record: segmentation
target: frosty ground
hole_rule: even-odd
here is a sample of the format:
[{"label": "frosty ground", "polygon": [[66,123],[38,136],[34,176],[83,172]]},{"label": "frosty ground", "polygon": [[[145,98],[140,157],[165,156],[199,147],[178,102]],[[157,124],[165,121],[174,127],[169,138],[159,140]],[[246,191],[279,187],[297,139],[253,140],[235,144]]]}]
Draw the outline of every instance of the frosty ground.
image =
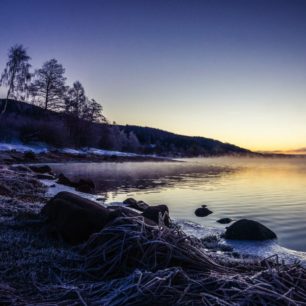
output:
[{"label": "frosty ground", "polygon": [[217,257],[207,250],[205,242],[185,234],[176,225],[168,229],[162,226],[148,226],[139,220],[128,218],[122,218],[94,235],[84,244],[72,247],[57,239],[52,239],[44,229],[44,220],[39,212],[48,200],[45,186],[35,178],[35,174],[25,167],[2,165],[0,170],[0,216],[1,220],[0,243],[1,256],[0,267],[0,305],[7,305],[56,305],[216,305],[253,305],[257,304],[276,305],[306,305],[306,271],[299,264],[287,265],[278,262],[276,257],[266,260],[252,260],[241,258]]}]

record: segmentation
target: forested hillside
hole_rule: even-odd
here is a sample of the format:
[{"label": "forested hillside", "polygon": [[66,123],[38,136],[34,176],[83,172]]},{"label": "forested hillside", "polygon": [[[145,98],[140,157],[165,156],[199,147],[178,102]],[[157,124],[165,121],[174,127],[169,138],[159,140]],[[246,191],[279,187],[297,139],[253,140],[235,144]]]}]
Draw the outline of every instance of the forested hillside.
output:
[{"label": "forested hillside", "polygon": [[[98,123],[78,118],[70,114],[51,111],[31,104],[14,100],[9,100],[7,104],[7,108],[0,118],[0,142],[20,142],[29,144],[44,143],[49,146],[56,147],[71,147],[75,148],[86,147],[92,147],[130,152],[149,154],[157,154],[165,156],[211,156],[233,154],[247,154],[252,152],[233,145],[202,137],[192,137],[175,134],[157,129],[147,127],[114,125],[106,123]],[[0,107],[3,107],[5,101],[3,98],[0,102]]]}]

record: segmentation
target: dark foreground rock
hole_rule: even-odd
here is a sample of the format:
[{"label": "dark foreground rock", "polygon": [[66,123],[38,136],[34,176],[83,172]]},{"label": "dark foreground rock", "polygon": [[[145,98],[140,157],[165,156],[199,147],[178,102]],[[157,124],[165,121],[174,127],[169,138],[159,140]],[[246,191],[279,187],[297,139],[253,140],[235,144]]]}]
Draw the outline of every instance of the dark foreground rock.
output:
[{"label": "dark foreground rock", "polygon": [[163,218],[164,222],[165,225],[168,226],[170,225],[169,210],[167,206],[168,205],[158,205],[156,206],[150,206],[143,211],[142,216],[151,220],[157,223],[158,225],[159,221],[159,217]]},{"label": "dark foreground rock", "polygon": [[197,208],[195,211],[195,215],[199,217],[204,217],[209,215],[212,214],[212,211],[205,207],[203,207],[204,205],[200,208]]},{"label": "dark foreground rock", "polygon": [[255,240],[260,241],[272,239],[276,239],[277,237],[275,233],[265,226],[260,223],[256,221],[246,219],[242,219],[237,221],[227,228],[227,229],[224,236],[226,239],[239,240]]},{"label": "dark foreground rock", "polygon": [[227,224],[232,222],[233,220],[230,218],[222,218],[216,221],[219,223],[222,224]]},{"label": "dark foreground rock", "polygon": [[99,231],[118,216],[119,212],[110,210],[94,202],[69,192],[60,192],[45,205],[41,212],[47,219],[47,225],[48,231],[61,237],[67,242],[71,244],[77,244],[86,241],[91,234]]}]

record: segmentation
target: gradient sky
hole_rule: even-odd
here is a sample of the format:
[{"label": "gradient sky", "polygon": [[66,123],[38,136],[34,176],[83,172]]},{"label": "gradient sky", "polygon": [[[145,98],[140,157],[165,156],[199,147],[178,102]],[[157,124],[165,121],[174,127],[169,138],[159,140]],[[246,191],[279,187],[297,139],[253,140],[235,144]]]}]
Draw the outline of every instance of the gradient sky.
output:
[{"label": "gradient sky", "polygon": [[[121,124],[132,124],[155,127],[187,135],[197,135],[213,138],[255,150],[289,150],[306,146],[306,1],[300,0],[258,0],[230,1],[206,0],[199,1],[187,0],[140,1],[48,0],[0,0],[0,69],[4,68],[8,49],[17,42],[26,46],[34,68],[38,68],[46,60],[55,58],[65,66],[69,84],[76,80],[82,81],[88,96],[100,101],[108,118]],[[4,91],[0,89],[0,95],[4,96]]]}]

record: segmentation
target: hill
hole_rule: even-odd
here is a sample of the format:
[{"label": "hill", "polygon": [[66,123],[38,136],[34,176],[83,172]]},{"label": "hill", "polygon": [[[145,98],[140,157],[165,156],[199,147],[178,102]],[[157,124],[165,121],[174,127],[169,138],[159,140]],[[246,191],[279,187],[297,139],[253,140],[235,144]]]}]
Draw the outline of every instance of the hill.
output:
[{"label": "hill", "polygon": [[[37,106],[20,101],[10,100],[8,104],[6,112],[0,117],[0,142],[43,143],[55,147],[70,147],[74,148],[83,147],[93,147],[105,149],[117,150],[148,154],[157,154],[165,156],[183,156],[187,157],[200,156],[243,155],[252,153],[252,152],[234,145],[203,137],[193,137],[176,134],[154,128],[128,125],[115,125],[96,123],[86,121],[74,118],[72,116],[43,109]],[[5,101],[0,99],[0,108]]]}]

